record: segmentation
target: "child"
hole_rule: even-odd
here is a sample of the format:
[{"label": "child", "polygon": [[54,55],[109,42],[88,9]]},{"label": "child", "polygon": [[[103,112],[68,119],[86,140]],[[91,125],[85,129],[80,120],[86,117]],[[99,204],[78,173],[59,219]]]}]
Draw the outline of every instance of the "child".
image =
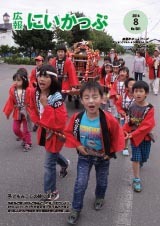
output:
[{"label": "child", "polygon": [[111,61],[110,57],[106,56],[104,58],[104,62],[102,66],[99,70],[100,78],[100,82],[103,86],[105,83],[106,74],[108,74],[106,71],[106,65],[112,65],[111,62]]},{"label": "child", "polygon": [[110,90],[116,80],[118,79],[118,73],[121,65],[120,64],[118,61],[114,61],[112,65],[112,70],[113,72],[109,74],[107,78],[106,79],[106,86],[109,87]]},{"label": "child", "polygon": [[61,150],[64,143],[64,138],[62,133],[64,129],[67,118],[67,114],[62,98],[60,86],[57,77],[56,70],[50,65],[43,65],[40,69],[37,75],[37,89],[32,90],[31,99],[31,117],[32,121],[38,125],[37,138],[38,136],[38,144],[45,147],[46,151],[44,169],[45,167],[44,180],[44,192],[49,194],[47,199],[43,200],[55,200],[59,198],[59,194],[56,187],[56,161],[61,165],[64,176],[66,176],[66,170],[68,166],[67,160],[61,155],[59,153]]},{"label": "child", "polygon": [[[51,65],[56,68],[58,76],[58,79],[61,85],[62,90],[65,92],[66,92],[69,90],[76,91],[76,88],[79,84],[75,68],[73,62],[67,57],[66,56],[67,50],[65,46],[66,45],[60,45],[58,46],[57,47],[57,57],[53,58],[52,62],[51,60]],[[64,101],[67,95],[66,93],[63,93],[63,97]]]},{"label": "child", "polygon": [[115,156],[115,152],[123,150],[124,146],[124,135],[122,130],[119,125],[118,121],[109,113],[102,111],[100,108],[103,96],[103,91],[99,83],[94,81],[90,81],[83,84],[80,90],[80,95],[81,101],[85,109],[86,110],[80,113],[75,113],[72,117],[65,131],[66,139],[66,147],[76,148],[78,152],[77,174],[77,178],[75,183],[73,200],[72,205],[72,210],[68,218],[68,223],[72,224],[76,223],[79,217],[81,211],[83,207],[83,201],[89,178],[90,171],[93,165],[95,166],[96,174],[96,180],[95,201],[94,206],[95,210],[100,210],[104,203],[104,198],[108,183],[109,163],[110,158]]},{"label": "child", "polygon": [[[33,68],[29,77],[29,86],[32,88],[36,88],[37,86],[37,73],[42,66],[44,61],[44,58],[43,57],[39,55],[40,56],[35,57],[35,59],[36,67]],[[35,123],[33,127],[33,132],[37,132],[36,131],[38,127]]]},{"label": "child", "polygon": [[[14,74],[13,79],[14,83],[10,89],[9,93],[9,97],[7,101],[3,110],[8,120],[10,115],[13,111],[13,131],[17,137],[18,138],[23,141],[22,145],[24,149],[22,150],[26,151],[30,150],[32,146],[31,137],[29,130],[28,125],[30,125],[30,120],[28,115],[29,111],[30,95],[30,89],[28,86],[29,84],[26,69],[22,68],[21,68]],[[23,132],[21,129],[21,125],[23,125]]]},{"label": "child", "polygon": [[129,69],[127,67],[123,67],[119,69],[118,74],[118,78],[114,83],[110,91],[110,98],[113,98],[114,97],[116,101],[118,99],[120,95],[122,95],[125,91],[125,82],[127,78],[128,80],[129,74]]},{"label": "child", "polygon": [[125,67],[125,62],[123,58],[119,58],[118,61],[119,62],[121,66],[119,67]]},{"label": "child", "polygon": [[45,59],[41,56],[39,56],[35,57],[35,59],[36,67],[33,68],[29,77],[30,78],[29,85],[31,88],[35,88],[37,85],[37,74],[38,70],[42,67],[44,60]]},{"label": "child", "polygon": [[52,65],[52,61],[54,57],[52,56],[54,55],[50,55],[47,57],[47,61],[49,65]]},{"label": "child", "polygon": [[154,114],[154,110],[153,106],[146,101],[146,98],[149,92],[149,87],[147,83],[143,81],[139,81],[134,84],[132,89],[135,100],[134,103],[130,106],[128,114],[129,114],[129,122],[124,125],[124,130],[126,134],[126,139],[131,139],[132,156],[131,161],[132,161],[133,175],[134,175],[133,182],[133,190],[137,192],[141,192],[142,188],[140,176],[140,164],[142,164],[147,161],[149,157],[151,145],[151,138],[150,133],[153,128],[155,125]]},{"label": "child", "polygon": [[[136,81],[132,78],[128,78],[125,82],[125,93],[122,94],[119,98],[116,103],[117,110],[120,115],[120,124],[123,125],[124,125],[125,122],[128,122],[128,112],[129,108],[132,104],[134,102],[133,91],[132,93],[132,88],[135,82]],[[122,153],[123,153],[124,156],[129,156],[128,145],[128,141],[126,138],[126,143],[125,148]]]}]

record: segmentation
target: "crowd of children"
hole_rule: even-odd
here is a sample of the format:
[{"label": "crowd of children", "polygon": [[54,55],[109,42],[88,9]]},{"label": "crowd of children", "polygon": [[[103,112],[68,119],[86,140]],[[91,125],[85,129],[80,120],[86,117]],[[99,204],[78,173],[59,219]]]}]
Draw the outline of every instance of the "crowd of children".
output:
[{"label": "crowd of children", "polygon": [[75,113],[67,124],[67,110],[64,102],[66,95],[62,95],[62,89],[76,89],[78,82],[73,63],[66,56],[66,48],[60,45],[57,51],[57,57],[49,56],[48,60],[48,64],[43,64],[43,57],[39,56],[35,57],[36,66],[32,71],[29,77],[26,69],[20,68],[13,76],[13,84],[9,91],[9,97],[4,107],[3,111],[8,120],[13,111],[13,131],[18,139],[22,141],[22,146],[24,151],[28,151],[32,148],[31,133],[31,120],[37,128],[37,141],[39,145],[44,146],[46,151],[44,165],[44,192],[49,195],[44,201],[56,200],[60,197],[56,184],[56,164],[61,165],[60,176],[64,178],[67,174],[67,169],[69,165],[69,161],[60,153],[64,145],[70,148],[75,148],[78,154],[77,171],[72,204],[72,209],[68,218],[68,223],[72,224],[76,224],[83,206],[83,201],[88,182],[91,169],[93,165],[95,166],[96,176],[95,200],[94,205],[95,210],[100,210],[104,203],[105,194],[107,189],[109,168],[111,158],[116,158],[116,152],[122,151],[124,156],[129,156],[128,140],[130,139],[131,147],[131,158],[133,170],[133,179],[132,183],[134,191],[139,192],[142,190],[142,186],[140,176],[140,169],[149,157],[152,137],[151,132],[155,125],[154,116],[154,107],[147,102],[146,98],[149,92],[149,87],[147,83],[143,81],[135,81],[135,79],[130,77],[129,70],[125,65],[125,62],[121,57],[118,61],[118,57],[112,50],[109,56],[105,57],[103,66],[99,69],[100,77],[99,81],[87,81],[82,84],[80,88],[80,97],[84,110],[79,113]]}]

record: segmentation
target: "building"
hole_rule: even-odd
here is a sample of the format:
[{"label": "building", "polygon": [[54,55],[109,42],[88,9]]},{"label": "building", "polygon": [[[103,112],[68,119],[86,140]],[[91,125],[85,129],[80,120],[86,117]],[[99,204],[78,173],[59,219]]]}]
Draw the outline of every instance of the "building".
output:
[{"label": "building", "polygon": [[12,23],[8,22],[10,21],[10,17],[6,12],[3,16],[3,19],[4,23],[1,23],[0,26],[0,46],[3,45],[13,46],[17,47],[17,44],[15,44],[14,39],[12,37]]}]

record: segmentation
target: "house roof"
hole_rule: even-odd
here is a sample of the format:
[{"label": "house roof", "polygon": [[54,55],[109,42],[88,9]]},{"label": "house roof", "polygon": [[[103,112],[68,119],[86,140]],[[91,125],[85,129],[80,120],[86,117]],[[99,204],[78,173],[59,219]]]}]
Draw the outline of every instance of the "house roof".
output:
[{"label": "house roof", "polygon": [[6,16],[11,17],[7,14],[9,13],[5,13],[3,16],[3,17]]}]

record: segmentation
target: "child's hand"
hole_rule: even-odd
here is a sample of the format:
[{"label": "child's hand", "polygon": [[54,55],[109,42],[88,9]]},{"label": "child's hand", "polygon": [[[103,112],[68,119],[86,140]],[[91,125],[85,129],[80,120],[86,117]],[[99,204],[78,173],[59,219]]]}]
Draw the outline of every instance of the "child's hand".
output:
[{"label": "child's hand", "polygon": [[125,139],[131,139],[132,138],[132,134],[131,133],[127,133],[125,130],[124,133]]},{"label": "child's hand", "polygon": [[128,135],[128,139],[131,139],[132,138],[132,134],[130,132]]},{"label": "child's hand", "polygon": [[126,117],[126,113],[125,112],[121,112],[121,115],[124,117]]},{"label": "child's hand", "polygon": [[77,149],[82,155],[88,155],[88,153],[86,151],[84,146],[78,146]]},{"label": "child's hand", "polygon": [[40,101],[43,106],[46,106],[48,103],[48,99],[46,95],[45,94],[41,94],[40,97]]}]

